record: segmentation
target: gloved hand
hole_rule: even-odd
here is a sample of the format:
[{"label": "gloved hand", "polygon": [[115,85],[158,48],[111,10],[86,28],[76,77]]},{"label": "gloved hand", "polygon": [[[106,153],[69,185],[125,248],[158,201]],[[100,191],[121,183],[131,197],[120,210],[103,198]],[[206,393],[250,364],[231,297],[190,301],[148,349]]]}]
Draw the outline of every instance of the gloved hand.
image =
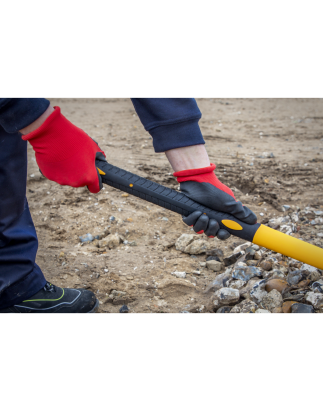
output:
[{"label": "gloved hand", "polygon": [[44,176],[50,180],[54,181],[61,185],[68,185],[74,187],[79,187],[88,186],[89,191],[93,193],[99,192],[102,187],[102,180],[96,168],[95,163],[96,158],[105,159],[105,154],[99,147],[95,141],[91,138],[82,130],[74,125],[62,115],[59,107],[54,107],[54,111],[44,122],[40,127],[21,138],[30,142],[34,149],[37,163]]},{"label": "gloved hand", "polygon": [[[243,222],[250,224],[254,224],[258,221],[256,215],[248,208],[242,205],[241,201],[236,201],[232,190],[218,180],[214,172],[216,167],[213,163],[209,167],[204,168],[180,171],[173,174],[177,179],[180,184],[180,191],[193,200],[214,210],[231,214]],[[194,231],[198,234],[204,233],[209,237],[217,237],[222,240],[229,238],[230,234],[227,230],[220,229],[219,225],[215,219],[211,219],[198,210],[186,217],[183,217],[183,221],[188,225],[193,227]]]}]

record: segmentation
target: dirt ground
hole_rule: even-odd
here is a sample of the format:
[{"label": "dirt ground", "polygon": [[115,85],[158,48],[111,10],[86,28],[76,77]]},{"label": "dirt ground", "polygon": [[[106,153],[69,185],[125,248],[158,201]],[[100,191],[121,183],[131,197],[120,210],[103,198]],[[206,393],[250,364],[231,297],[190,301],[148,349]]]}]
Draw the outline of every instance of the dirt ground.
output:
[{"label": "dirt ground", "polygon": [[[62,287],[82,287],[94,291],[100,302],[99,312],[119,312],[121,305],[126,304],[131,312],[205,312],[210,298],[204,291],[218,273],[200,267],[200,263],[206,260],[206,255],[190,256],[174,249],[173,243],[182,233],[193,233],[181,222],[181,216],[131,196],[123,197],[122,192],[107,186],[97,195],[90,194],[86,188],[75,189],[60,186],[42,177],[38,170],[33,150],[29,145],[28,152],[29,161],[27,196],[39,238],[39,249],[37,261],[49,281]],[[323,99],[214,99],[197,99],[202,115],[200,125],[211,161],[217,164],[216,174],[222,182],[235,189],[236,197],[256,213],[259,221],[265,223],[274,216],[283,215],[282,205],[305,207],[311,205],[323,210]],[[144,129],[129,99],[51,99],[51,104],[61,106],[63,114],[93,137],[105,152],[110,163],[172,188],[178,187],[165,155],[153,151],[151,137]],[[103,237],[111,233],[118,233],[127,243],[112,249],[97,248],[98,241],[81,245],[79,237],[87,233]],[[228,257],[235,245],[242,242],[232,236],[227,242],[210,239]],[[176,270],[188,273],[185,279],[177,278],[170,274]]]}]

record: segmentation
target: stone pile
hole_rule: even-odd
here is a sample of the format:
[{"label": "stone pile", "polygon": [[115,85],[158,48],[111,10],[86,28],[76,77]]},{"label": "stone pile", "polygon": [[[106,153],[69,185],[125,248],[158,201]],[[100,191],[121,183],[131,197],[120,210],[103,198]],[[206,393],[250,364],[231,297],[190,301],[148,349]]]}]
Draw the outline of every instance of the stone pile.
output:
[{"label": "stone pile", "polygon": [[[177,250],[190,254],[207,254],[206,261],[200,263],[201,267],[219,273],[207,288],[206,292],[210,294],[210,310],[217,313],[323,313],[323,271],[309,265],[250,243],[245,243],[236,247],[231,255],[224,257],[222,251],[218,249],[211,249],[206,240],[197,240],[195,235],[183,234],[177,241],[175,245]],[[323,248],[323,210],[307,207],[303,211],[296,207],[290,207],[284,206],[285,216],[269,219],[267,226]]]}]

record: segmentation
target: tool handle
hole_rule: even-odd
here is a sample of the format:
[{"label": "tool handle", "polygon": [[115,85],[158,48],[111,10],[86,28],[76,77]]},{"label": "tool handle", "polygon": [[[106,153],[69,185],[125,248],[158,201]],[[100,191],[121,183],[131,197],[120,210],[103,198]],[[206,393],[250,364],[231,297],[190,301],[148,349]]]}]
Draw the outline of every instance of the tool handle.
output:
[{"label": "tool handle", "polygon": [[216,211],[206,207],[192,200],[184,194],[175,190],[170,189],[112,165],[105,161],[101,160],[96,160],[96,165],[104,183],[152,203],[160,206],[177,213],[183,216],[187,216],[196,210],[206,214],[210,218],[217,220],[221,228],[226,230],[232,234],[245,240],[252,242],[255,234],[261,224],[249,225],[237,219],[233,216],[229,214]]}]

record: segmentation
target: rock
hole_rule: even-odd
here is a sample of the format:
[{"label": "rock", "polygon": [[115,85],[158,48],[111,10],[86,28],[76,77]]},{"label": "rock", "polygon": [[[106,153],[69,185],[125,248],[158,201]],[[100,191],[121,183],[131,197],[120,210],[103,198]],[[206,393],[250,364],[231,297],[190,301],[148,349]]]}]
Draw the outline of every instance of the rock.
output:
[{"label": "rock", "polygon": [[233,254],[228,257],[227,257],[223,259],[223,264],[224,262],[225,266],[229,266],[235,264],[239,258],[243,255],[241,251],[238,252]]},{"label": "rock", "polygon": [[214,260],[209,260],[211,261],[207,261],[206,264],[207,268],[216,272],[222,271],[224,267],[223,267],[222,263]]},{"label": "rock", "polygon": [[250,292],[250,297],[255,303],[259,304],[267,294],[267,291],[265,290],[266,280],[263,280],[256,282]]},{"label": "rock", "polygon": [[176,250],[184,252],[185,248],[190,244],[193,242],[196,237],[195,235],[189,234],[182,234],[177,240],[175,243],[175,246]]},{"label": "rock", "polygon": [[285,301],[282,306],[282,309],[283,313],[291,313],[291,306],[296,303],[298,302],[291,300],[293,301]]},{"label": "rock", "polygon": [[231,269],[227,269],[225,272],[219,275],[211,282],[207,288],[206,292],[215,291],[223,287],[227,287],[226,286],[228,282],[231,278]]},{"label": "rock", "polygon": [[206,252],[206,255],[211,256],[216,256],[220,258],[224,257],[223,256],[223,253],[221,249],[211,249]]},{"label": "rock", "polygon": [[310,305],[300,303],[296,303],[291,306],[291,313],[314,313],[314,308]]},{"label": "rock", "polygon": [[271,279],[266,283],[265,290],[268,292],[273,291],[271,290],[275,289],[281,293],[288,287],[288,285],[287,281],[282,279],[277,278],[275,279]]},{"label": "rock", "polygon": [[249,260],[245,263],[249,266],[257,266],[258,262],[257,260]]},{"label": "rock", "polygon": [[213,260],[221,262],[219,261],[221,261],[219,257],[217,256],[210,256],[206,258],[206,261],[210,261]]},{"label": "rock", "polygon": [[257,309],[255,313],[267,313],[265,314],[270,313],[271,313],[271,312],[265,309]]},{"label": "rock", "polygon": [[247,299],[251,299],[250,294],[251,290],[252,292],[253,287],[259,280],[259,278],[252,278],[252,279],[248,281],[247,285],[240,290],[240,294],[243,298]]},{"label": "rock", "polygon": [[274,308],[281,307],[283,303],[283,300],[281,294],[276,290],[274,289],[268,293],[262,300],[262,304],[263,308],[267,309],[271,312]]},{"label": "rock", "polygon": [[323,308],[323,295],[319,293],[312,292],[308,292],[305,296],[305,300],[315,307],[315,309],[319,309]]},{"label": "rock", "polygon": [[162,217],[162,221],[168,221],[168,218],[166,217]]},{"label": "rock", "polygon": [[224,306],[220,308],[215,312],[218,313],[230,313],[230,312],[232,308],[231,306]]},{"label": "rock", "polygon": [[195,240],[191,243],[185,247],[184,252],[188,254],[197,255],[205,253],[209,247],[208,242],[205,240],[197,239],[199,240]]},{"label": "rock", "polygon": [[206,267],[206,262],[200,262],[200,266],[203,268]]},{"label": "rock", "polygon": [[255,313],[257,308],[258,308],[257,304],[250,300],[245,300],[236,305],[231,309],[230,313]]},{"label": "rock", "polygon": [[287,277],[287,281],[290,286],[296,285],[300,282],[303,277],[301,271],[299,270],[295,270],[297,271],[290,272]]},{"label": "rock", "polygon": [[79,238],[82,244],[83,243],[92,242],[94,239],[94,237],[89,233],[86,234],[79,237]]},{"label": "rock", "polygon": [[320,274],[318,270],[314,267],[307,264],[303,264],[300,269],[300,271],[305,271],[303,272],[308,273],[308,279],[310,279],[312,281],[316,281],[320,279]]},{"label": "rock", "polygon": [[194,270],[192,273],[192,274],[197,275],[201,275],[201,272],[197,270]]},{"label": "rock", "polygon": [[112,291],[108,298],[110,299],[114,299],[122,297],[126,295],[126,292],[114,290],[112,290]]},{"label": "rock", "polygon": [[246,247],[245,254],[246,252],[246,256],[245,258],[249,260],[252,260],[256,252],[256,250],[252,247],[248,247],[247,249]]},{"label": "rock", "polygon": [[323,280],[321,279],[312,283],[311,288],[314,292],[318,292],[323,294]]},{"label": "rock", "polygon": [[250,266],[245,266],[247,267],[238,267],[233,270],[232,274],[232,278],[238,279],[244,281],[248,281],[252,278],[257,276],[260,277],[261,275],[261,271],[259,268]]},{"label": "rock", "polygon": [[178,278],[185,278],[186,276],[186,272],[182,272],[177,271],[170,273]]},{"label": "rock", "polygon": [[283,313],[282,307],[277,307],[273,309],[272,313]]},{"label": "rock", "polygon": [[102,248],[108,247],[110,249],[116,248],[120,243],[120,238],[118,234],[111,234],[99,241],[99,247]]},{"label": "rock", "polygon": [[129,313],[129,308],[125,305],[124,305],[120,308],[119,312],[122,313]]},{"label": "rock", "polygon": [[254,256],[255,261],[256,260],[260,260],[262,257],[262,255],[260,251],[257,251]]},{"label": "rock", "polygon": [[233,281],[230,285],[230,288],[241,289],[247,284],[245,281],[239,280],[235,280],[237,281]]},{"label": "rock", "polygon": [[214,293],[213,299],[213,303],[215,307],[219,307],[223,305],[232,304],[239,301],[240,295],[239,290],[234,289],[230,288],[221,288]]},{"label": "rock", "polygon": [[243,252],[247,247],[251,246],[252,243],[251,242],[247,242],[247,243],[240,244],[240,245],[236,247],[233,251],[234,251],[234,254],[241,252]]},{"label": "rock", "polygon": [[272,269],[272,267],[273,265],[271,261],[264,260],[266,261],[262,261],[260,264],[260,266],[263,270],[267,271],[271,271]]},{"label": "rock", "polygon": [[281,269],[275,269],[271,271],[273,279],[274,278],[280,278],[284,279],[285,277],[285,275]]},{"label": "rock", "polygon": [[256,251],[258,251],[260,249],[259,245],[255,244],[252,244],[251,247]]}]

